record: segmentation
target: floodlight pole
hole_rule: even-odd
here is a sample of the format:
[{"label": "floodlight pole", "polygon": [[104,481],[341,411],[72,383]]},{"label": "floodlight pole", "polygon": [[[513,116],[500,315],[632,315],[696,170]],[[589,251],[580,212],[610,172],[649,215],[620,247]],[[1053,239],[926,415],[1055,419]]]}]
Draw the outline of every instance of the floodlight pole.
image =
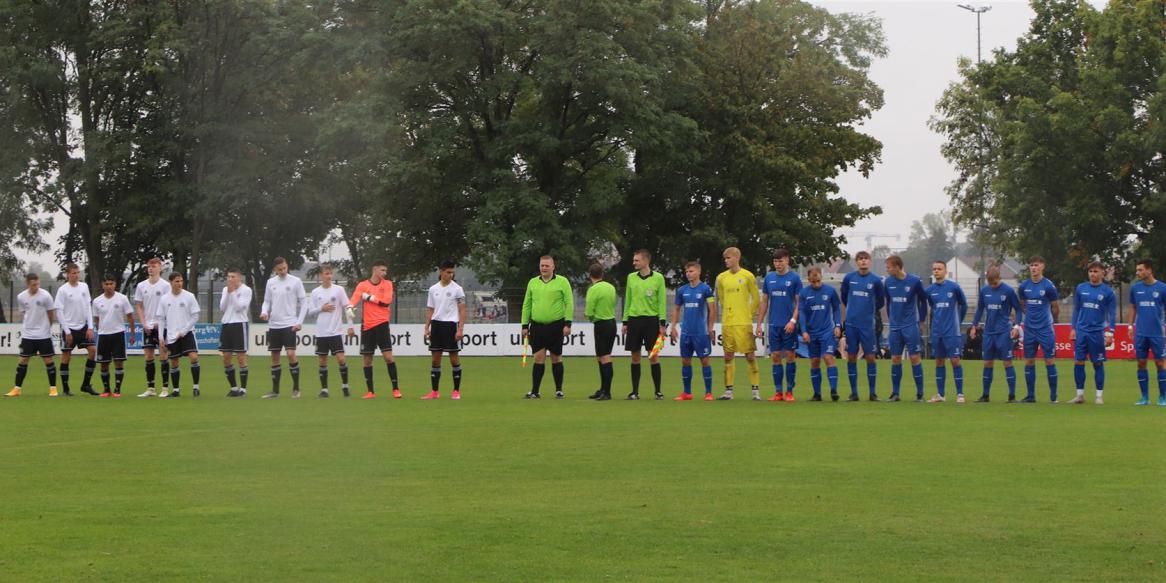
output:
[{"label": "floodlight pole", "polygon": [[982,58],[981,49],[981,17],[983,13],[991,10],[991,5],[983,5],[975,6],[968,4],[961,4],[957,7],[967,10],[976,14],[977,24],[977,65],[981,62]]}]

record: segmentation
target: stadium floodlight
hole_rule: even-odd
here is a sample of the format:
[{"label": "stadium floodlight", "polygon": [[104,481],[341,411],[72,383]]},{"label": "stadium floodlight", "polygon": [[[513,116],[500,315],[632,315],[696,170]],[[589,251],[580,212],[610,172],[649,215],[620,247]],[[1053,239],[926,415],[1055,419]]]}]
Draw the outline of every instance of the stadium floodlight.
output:
[{"label": "stadium floodlight", "polygon": [[976,14],[977,22],[977,63],[981,63],[981,15],[992,9],[991,5],[982,5],[960,4],[957,7],[967,10]]}]

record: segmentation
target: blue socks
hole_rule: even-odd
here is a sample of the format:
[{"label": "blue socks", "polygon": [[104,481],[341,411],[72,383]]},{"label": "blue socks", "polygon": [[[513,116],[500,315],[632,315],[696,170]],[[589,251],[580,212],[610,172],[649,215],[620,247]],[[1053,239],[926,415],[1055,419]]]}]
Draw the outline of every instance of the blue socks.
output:
[{"label": "blue socks", "polygon": [[1035,398],[1035,386],[1036,378],[1035,365],[1026,365],[1024,373],[1027,393],[1027,398]]},{"label": "blue socks", "polygon": [[682,371],[683,389],[685,394],[691,394],[691,387],[693,375],[693,371],[691,365],[682,365]]},{"label": "blue socks", "polygon": [[702,368],[702,373],[705,386],[705,390],[706,394],[712,393],[712,386],[713,374],[711,366],[706,366]]},{"label": "blue socks", "polygon": [[1142,400],[1148,400],[1149,392],[1148,394],[1149,384],[1149,374],[1147,369],[1137,369],[1137,378]]},{"label": "blue socks", "polygon": [[1095,386],[1096,390],[1100,392],[1104,390],[1105,378],[1105,373],[1104,364],[1100,362],[1093,363]]},{"label": "blue socks", "polygon": [[851,362],[847,361],[847,372],[850,389],[852,395],[857,395],[858,392],[857,387],[857,379],[858,375],[857,368],[857,362]]},{"label": "blue socks", "polygon": [[873,397],[876,393],[877,367],[875,363],[868,362],[866,368],[868,383],[869,395]]},{"label": "blue socks", "polygon": [[776,392],[783,392],[784,369],[782,364],[779,362],[772,364],[772,375]]},{"label": "blue socks", "polygon": [[1157,381],[1158,385],[1159,397],[1166,397],[1166,370],[1159,370],[1157,374]]},{"label": "blue socks", "polygon": [[947,372],[945,366],[937,366],[935,374],[938,393],[940,397],[945,397],[946,379]]},{"label": "blue socks", "polygon": [[1085,364],[1074,364],[1074,376],[1075,386],[1077,390],[1084,390],[1086,379]]},{"label": "blue socks", "polygon": [[953,365],[953,375],[955,383],[956,391],[957,395],[963,395],[963,369],[962,364],[958,365]]},{"label": "blue socks", "polygon": [[786,374],[787,392],[794,392],[797,367],[795,361],[789,361],[785,366]]},{"label": "blue socks", "polygon": [[[814,395],[820,396],[821,394],[822,376],[820,367],[813,367],[810,372],[812,388]],[[1146,393],[1144,389],[1142,393]],[[1138,372],[1144,372],[1143,370]]]},{"label": "blue socks", "polygon": [[1008,386],[1009,396],[1010,399],[1014,398],[1016,393],[1016,380],[1017,380],[1015,368],[1011,366],[1005,368],[1006,381]]},{"label": "blue socks", "polygon": [[982,395],[987,398],[990,394],[990,390],[994,375],[994,367],[989,367],[985,366],[983,370],[982,379]]},{"label": "blue socks", "polygon": [[924,373],[922,363],[916,365],[912,365],[912,373],[916,389],[916,399],[922,399],[924,392],[923,386],[924,382]]},{"label": "blue socks", "polygon": [[1046,369],[1050,391],[1050,401],[1057,401],[1057,381],[1058,375],[1056,365],[1046,365]]},{"label": "blue socks", "polygon": [[902,363],[898,364],[892,364],[891,370],[892,388],[892,394],[899,396],[903,370]]},{"label": "blue socks", "polygon": [[[827,369],[827,376],[831,392],[832,393],[837,393],[838,377],[838,370],[836,366],[832,366]],[[1161,376],[1160,376],[1160,387],[1162,383]]]}]

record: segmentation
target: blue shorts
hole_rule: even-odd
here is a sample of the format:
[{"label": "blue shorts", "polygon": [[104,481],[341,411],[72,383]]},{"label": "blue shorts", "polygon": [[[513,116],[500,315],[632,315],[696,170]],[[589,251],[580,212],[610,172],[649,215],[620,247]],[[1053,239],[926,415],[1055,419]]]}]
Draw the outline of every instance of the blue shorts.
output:
[{"label": "blue shorts", "polygon": [[770,353],[785,351],[792,351],[796,350],[798,343],[796,326],[794,333],[786,334],[784,330],[784,325],[769,325],[768,330],[768,345]]},{"label": "blue shorts", "polygon": [[833,356],[837,347],[837,340],[831,331],[817,336],[811,335],[808,345],[809,358],[820,358],[827,355]]},{"label": "blue shorts", "polygon": [[1013,360],[1012,339],[1008,331],[1003,333],[996,333],[984,334],[982,337],[982,359],[986,361],[991,361],[998,360],[1009,361]]},{"label": "blue shorts", "polygon": [[711,342],[709,336],[705,335],[685,335],[681,334],[679,344],[681,357],[687,359],[695,356],[702,359],[711,355]]},{"label": "blue shorts", "polygon": [[1055,335],[1052,329],[1045,331],[1031,331],[1026,329],[1023,341],[1023,353],[1025,359],[1031,359],[1036,358],[1037,348],[1039,347],[1044,358],[1051,359],[1056,357]]},{"label": "blue shorts", "polygon": [[860,347],[864,355],[872,355],[876,354],[875,330],[872,328],[864,328],[856,326],[845,326],[845,333],[848,354],[857,354]]},{"label": "blue shorts", "polygon": [[1078,332],[1074,344],[1074,359],[1077,361],[1088,361],[1095,363],[1105,362],[1106,357],[1104,331],[1096,332]]},{"label": "blue shorts", "polygon": [[1135,355],[1137,360],[1145,360],[1149,358],[1149,352],[1152,351],[1155,359],[1164,359],[1163,353],[1166,348],[1166,338],[1160,337],[1146,337],[1138,336],[1135,340]]},{"label": "blue shorts", "polygon": [[922,354],[922,343],[920,331],[917,325],[900,329],[891,329],[889,336],[889,343],[892,356],[901,356],[905,349],[909,355]]},{"label": "blue shorts", "polygon": [[963,336],[946,336],[944,337],[931,337],[932,357],[937,359],[961,358],[962,354]]}]

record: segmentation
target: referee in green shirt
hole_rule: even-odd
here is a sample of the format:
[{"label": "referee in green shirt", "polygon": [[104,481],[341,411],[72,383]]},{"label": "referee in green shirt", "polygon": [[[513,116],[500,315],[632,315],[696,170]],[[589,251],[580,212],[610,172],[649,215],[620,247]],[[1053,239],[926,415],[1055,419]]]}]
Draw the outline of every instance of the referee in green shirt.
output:
[{"label": "referee in green shirt", "polygon": [[556,398],[561,400],[564,396],[562,389],[564,372],[562,359],[563,341],[570,333],[570,318],[573,312],[573,297],[571,287],[567,279],[554,273],[555,263],[552,255],[541,256],[539,265],[540,275],[531,279],[528,283],[523,303],[521,322],[524,337],[528,342],[534,354],[534,364],[532,374],[532,389],[524,398],[531,399],[540,399],[540,385],[545,372],[545,360],[547,352],[551,353],[552,372],[556,388]]},{"label": "referee in green shirt", "polygon": [[595,351],[599,366],[601,386],[590,398],[597,400],[611,400],[611,384],[613,377],[613,369],[611,354],[617,332],[615,317],[616,291],[613,285],[603,280],[604,276],[604,268],[600,263],[594,263],[589,270],[591,285],[586,294],[585,315],[594,325]]},{"label": "referee in green shirt", "polygon": [[[631,374],[632,392],[627,396],[627,400],[638,400],[641,371],[641,348],[651,351],[658,337],[665,334],[667,326],[666,314],[667,292],[663,275],[651,270],[651,253],[645,249],[640,249],[633,255],[633,267],[637,270],[628,275],[624,304],[624,323],[622,331],[625,337],[625,346],[631,355]],[[658,354],[650,358],[651,369],[656,401],[665,399],[661,390],[662,373]]]}]

